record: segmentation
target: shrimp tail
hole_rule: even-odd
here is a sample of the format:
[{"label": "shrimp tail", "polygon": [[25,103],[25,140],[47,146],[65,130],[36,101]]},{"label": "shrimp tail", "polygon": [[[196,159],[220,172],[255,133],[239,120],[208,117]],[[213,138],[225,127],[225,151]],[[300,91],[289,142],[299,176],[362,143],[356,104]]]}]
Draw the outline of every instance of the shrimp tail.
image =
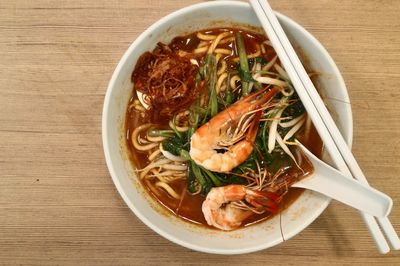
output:
[{"label": "shrimp tail", "polygon": [[255,207],[259,209],[263,209],[267,210],[272,213],[277,213],[279,210],[279,206],[280,196],[277,194],[273,192],[265,191],[254,191],[252,190],[247,193],[246,197],[246,201],[248,202]]}]

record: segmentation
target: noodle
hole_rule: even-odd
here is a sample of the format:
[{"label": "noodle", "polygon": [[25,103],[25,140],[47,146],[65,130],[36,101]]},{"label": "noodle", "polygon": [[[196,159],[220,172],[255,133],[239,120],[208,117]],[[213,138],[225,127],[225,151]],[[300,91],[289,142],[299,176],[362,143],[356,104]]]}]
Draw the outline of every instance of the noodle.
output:
[{"label": "noodle", "polygon": [[223,91],[222,89],[222,85],[225,80],[228,76],[228,74],[226,73],[224,73],[220,75],[217,82],[216,88],[217,94],[221,91]]},{"label": "noodle", "polygon": [[199,33],[198,31],[197,36],[200,40],[206,40],[208,41],[213,40],[218,36],[209,34],[204,34],[200,32]]},{"label": "noodle", "polygon": [[217,73],[218,76],[225,72],[225,71],[227,68],[227,64],[225,60],[224,59],[221,63],[221,67],[219,69]]},{"label": "noodle", "polygon": [[[228,185],[237,185],[254,191],[258,191],[270,196],[271,206],[276,205],[276,212],[286,206],[291,194],[289,187],[303,174],[311,170],[304,166],[304,161],[293,149],[294,139],[301,135],[306,140],[314,129],[290,83],[287,73],[279,64],[278,58],[266,36],[241,29],[223,28],[201,31],[174,38],[169,45],[159,43],[155,49],[140,56],[132,73],[133,91],[132,98],[128,105],[126,119],[126,130],[127,142],[135,168],[142,183],[154,197],[176,215],[190,221],[207,225],[202,209],[206,196],[217,188],[222,188]],[[221,204],[225,211],[244,211],[250,215],[241,225],[251,224],[266,219],[275,213],[272,207],[256,206],[244,198]],[[198,156],[208,160],[214,165],[232,163],[232,160],[217,159],[235,151],[235,147],[241,143],[252,146],[251,153],[241,162],[226,172],[213,170],[206,164],[199,163]],[[209,145],[207,139],[199,144],[205,150],[195,154],[194,149],[193,135],[198,135],[204,128],[214,130],[219,138],[214,147]],[[251,102],[261,102],[253,108],[246,106],[230,111],[233,106],[239,105],[253,95],[257,95]],[[220,121],[215,117],[227,112],[226,120]],[[272,95],[269,101],[260,101],[267,95]],[[211,135],[207,138],[215,138],[217,136]],[[241,115],[236,117],[242,111]]]},{"label": "noodle", "polygon": [[232,77],[231,76],[230,83],[231,89],[232,87],[234,91],[235,89],[236,91],[237,87],[236,83],[241,80],[239,76],[237,75],[236,75]]},{"label": "noodle", "polygon": [[218,48],[214,50],[215,53],[220,54],[230,55],[232,52],[231,50],[220,48]]},{"label": "noodle", "polygon": [[167,183],[163,182],[158,182],[157,181],[156,186],[161,187],[166,190],[168,194],[172,196],[173,198],[178,199],[179,199],[179,196]]},{"label": "noodle", "polygon": [[215,39],[211,45],[208,51],[208,55],[209,54],[213,53],[215,49],[221,40],[226,37],[230,35],[232,33],[226,32],[219,34]]}]

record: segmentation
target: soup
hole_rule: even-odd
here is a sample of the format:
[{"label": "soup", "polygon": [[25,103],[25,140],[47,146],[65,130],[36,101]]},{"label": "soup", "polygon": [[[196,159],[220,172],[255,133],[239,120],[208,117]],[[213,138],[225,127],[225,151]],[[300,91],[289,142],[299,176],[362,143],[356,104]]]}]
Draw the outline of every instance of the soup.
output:
[{"label": "soup", "polygon": [[286,73],[266,36],[240,28],[219,28],[205,30],[174,38],[169,45],[159,43],[155,49],[140,56],[132,74],[133,92],[127,109],[125,129],[132,161],[142,184],[155,199],[177,216],[190,222],[225,230],[231,230],[265,220],[283,210],[301,194],[302,190],[290,188],[292,184],[312,171],[312,166],[296,149],[294,139],[298,139],[316,155],[321,155],[322,143],[310,121]]}]

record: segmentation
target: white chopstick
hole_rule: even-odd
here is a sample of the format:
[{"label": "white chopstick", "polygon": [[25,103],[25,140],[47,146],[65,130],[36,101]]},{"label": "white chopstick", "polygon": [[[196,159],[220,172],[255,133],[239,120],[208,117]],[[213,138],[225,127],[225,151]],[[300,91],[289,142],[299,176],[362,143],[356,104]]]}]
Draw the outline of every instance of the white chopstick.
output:
[{"label": "white chopstick", "polygon": [[[262,25],[288,74],[299,96],[334,162],[340,171],[346,175],[355,177],[361,183],[368,184],[366,179],[360,168],[320,97],[300,61],[267,1],[265,0],[249,0]],[[379,218],[376,220],[370,215],[361,212],[362,217],[367,225],[370,232],[377,245],[380,252],[385,253],[389,252],[390,248],[383,235],[377,223],[377,221],[394,249],[400,249],[400,240],[388,218]]]}]

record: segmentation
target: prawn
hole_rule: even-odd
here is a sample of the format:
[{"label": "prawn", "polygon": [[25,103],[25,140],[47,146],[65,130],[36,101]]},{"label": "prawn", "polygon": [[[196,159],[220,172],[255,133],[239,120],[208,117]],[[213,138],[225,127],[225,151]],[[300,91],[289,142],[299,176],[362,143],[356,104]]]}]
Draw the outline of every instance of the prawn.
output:
[{"label": "prawn", "polygon": [[[266,191],[260,191],[254,190],[242,185],[228,185],[221,187],[215,187],[211,189],[202,205],[202,211],[208,225],[227,231],[235,229],[239,227],[245,219],[251,216],[255,210],[259,212],[265,211],[267,210],[275,214],[278,210],[279,195],[275,193]],[[252,206],[245,209],[234,206],[233,202],[245,201]]]},{"label": "prawn", "polygon": [[252,152],[262,112],[262,110],[266,108],[265,104],[274,97],[278,90],[273,88],[265,94],[266,88],[256,92],[238,101],[213,117],[206,123],[197,129],[191,137],[191,141],[190,156],[197,164],[209,170],[217,172],[228,172],[245,161]]}]

